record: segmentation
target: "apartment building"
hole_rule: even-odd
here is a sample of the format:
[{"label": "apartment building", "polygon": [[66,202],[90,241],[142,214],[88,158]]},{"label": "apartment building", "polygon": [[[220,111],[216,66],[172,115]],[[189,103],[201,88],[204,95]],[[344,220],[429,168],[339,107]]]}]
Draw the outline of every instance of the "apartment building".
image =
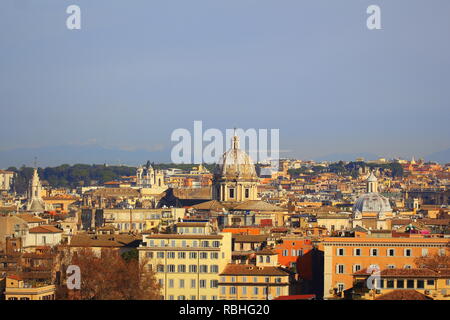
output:
[{"label": "apartment building", "polygon": [[372,276],[371,283],[373,283],[374,289],[369,289],[367,285],[368,279],[371,275],[366,269],[358,271],[354,275],[354,286],[353,299],[368,299],[373,300],[385,294],[398,290],[414,290],[433,299],[446,300],[450,300],[450,269],[438,269],[434,270],[427,268],[415,268],[413,269],[385,269],[377,273],[378,278]]},{"label": "apartment building", "polygon": [[140,261],[146,261],[148,267],[155,271],[157,280],[161,286],[162,298],[166,300],[217,300],[219,295],[219,274],[231,260],[231,233],[203,234],[185,232],[190,228],[183,225],[183,234],[143,234],[143,242],[138,249]]},{"label": "apartment building", "polygon": [[446,254],[446,247],[449,243],[449,239],[441,238],[360,238],[332,237],[324,239],[322,243],[324,254],[324,298],[331,298],[341,294],[346,290],[353,286],[353,273],[370,267],[371,266],[377,265],[380,270],[399,268],[407,269],[415,267],[415,259],[419,257],[434,254]]},{"label": "apartment building", "polygon": [[[99,214],[101,215],[105,226],[112,226],[120,232],[127,232],[131,231],[138,232],[143,232],[147,230],[161,226],[167,226],[178,221],[184,217],[185,212],[185,208],[160,208],[156,209],[101,209]],[[87,217],[89,224],[91,217]]]},{"label": "apartment building", "polygon": [[4,278],[4,292],[5,300],[55,300],[55,286],[50,284],[26,281],[19,276],[12,275]]},{"label": "apartment building", "polygon": [[280,266],[278,262],[278,255],[275,251],[266,248],[256,252],[256,259],[255,263],[238,264],[228,264],[225,269],[221,272],[219,285],[220,289],[220,294],[219,299],[224,300],[270,300],[280,296],[287,296],[293,292],[295,282],[294,273]]}]

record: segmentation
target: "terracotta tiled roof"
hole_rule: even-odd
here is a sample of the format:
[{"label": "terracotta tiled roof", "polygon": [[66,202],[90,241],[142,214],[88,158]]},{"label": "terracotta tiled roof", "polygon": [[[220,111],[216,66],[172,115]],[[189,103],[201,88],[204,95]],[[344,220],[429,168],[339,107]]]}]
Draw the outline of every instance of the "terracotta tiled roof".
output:
[{"label": "terracotta tiled roof", "polygon": [[228,264],[220,275],[256,275],[279,276],[286,276],[290,274],[288,271],[280,267],[269,266],[265,267],[258,267],[254,265],[229,264]]},{"label": "terracotta tiled roof", "polygon": [[130,235],[98,235],[84,234],[80,234],[72,237],[70,244],[71,247],[126,247],[128,246],[135,247],[139,244],[141,239],[137,237]]},{"label": "terracotta tiled roof", "polygon": [[28,223],[34,223],[45,222],[45,220],[41,218],[31,214],[17,214],[17,216]]},{"label": "terracotta tiled roof", "polygon": [[225,208],[219,201],[215,200],[210,200],[212,201],[208,201],[197,204],[192,206],[192,208],[199,210],[208,210],[219,211],[223,211]]},{"label": "terracotta tiled roof", "polygon": [[230,204],[231,209],[234,210],[239,210],[258,211],[284,211],[288,210],[281,207],[273,205],[264,201],[258,200],[248,200],[243,202],[236,205],[232,204],[233,205]]},{"label": "terracotta tiled roof", "polygon": [[10,275],[6,277],[12,279],[16,280],[21,281],[24,279],[20,276],[18,275]]},{"label": "terracotta tiled roof", "polygon": [[[438,276],[438,273],[430,269],[426,268],[414,268],[408,269],[395,268],[391,269],[387,269],[381,270],[380,275],[382,277],[434,277]],[[356,275],[367,275],[368,277],[367,269],[364,269],[354,273]]]},{"label": "terracotta tiled roof", "polygon": [[46,225],[43,225],[29,229],[29,233],[62,233],[63,231],[53,226]]},{"label": "terracotta tiled roof", "polygon": [[233,234],[233,238],[234,242],[241,243],[245,243],[249,242],[258,243],[266,241],[268,236],[266,235],[255,235],[237,234]]},{"label": "terracotta tiled roof", "polygon": [[277,255],[278,253],[268,248],[265,248],[259,251],[256,251],[256,255]]},{"label": "terracotta tiled roof", "polygon": [[433,300],[432,298],[425,295],[414,290],[394,290],[390,292],[382,295],[376,298],[375,300]]}]

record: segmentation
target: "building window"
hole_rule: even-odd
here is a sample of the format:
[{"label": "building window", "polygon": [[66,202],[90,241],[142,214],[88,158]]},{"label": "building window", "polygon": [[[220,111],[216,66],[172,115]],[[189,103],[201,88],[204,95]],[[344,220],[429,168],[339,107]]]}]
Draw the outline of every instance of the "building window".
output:
[{"label": "building window", "polygon": [[401,289],[404,288],[404,280],[397,280],[397,288]]},{"label": "building window", "polygon": [[250,190],[247,188],[245,188],[245,198],[249,198],[249,196]]},{"label": "building window", "polygon": [[340,264],[336,266],[336,273],[339,274],[343,274],[345,270],[345,269],[344,265]]},{"label": "building window", "polygon": [[180,279],[179,282],[179,288],[184,288],[184,283],[185,285],[184,279]]},{"label": "building window", "polygon": [[374,248],[372,248],[370,252],[371,252],[371,256],[378,256],[378,249]]},{"label": "building window", "polygon": [[337,289],[339,293],[340,292],[344,291],[345,287],[346,286],[342,283],[338,283],[337,285]]},{"label": "building window", "polygon": [[417,288],[419,289],[423,289],[424,287],[424,280],[417,280]]},{"label": "building window", "polygon": [[219,269],[218,265],[211,265],[210,268],[210,272],[213,273],[218,273]]},{"label": "building window", "polygon": [[178,300],[185,300],[185,296],[184,295],[180,295],[179,297],[178,295]]},{"label": "building window", "polygon": [[185,259],[186,257],[186,253],[184,252],[178,252],[178,259]]},{"label": "building window", "polygon": [[413,267],[410,265],[405,265],[404,268],[406,269],[410,269]]},{"label": "building window", "polygon": [[245,277],[242,277],[242,282],[247,282],[247,277],[243,276]]},{"label": "building window", "polygon": [[191,300],[196,300],[196,296],[194,295],[192,295],[190,299]]},{"label": "building window", "polygon": [[359,264],[355,264],[354,267],[354,272],[357,272],[361,270],[361,265]]},{"label": "building window", "polygon": [[247,288],[248,287],[244,286],[242,288],[242,295],[246,295],[247,293]]},{"label": "building window", "polygon": [[164,272],[164,265],[160,264],[158,264],[157,267],[157,272]]},{"label": "building window", "polygon": [[191,279],[191,288],[196,288],[196,280],[195,279]]},{"label": "building window", "polygon": [[427,285],[432,286],[434,286],[435,283],[433,279],[429,279],[428,281],[427,279]]},{"label": "building window", "polygon": [[387,252],[388,250],[387,254],[388,252],[388,256],[392,257],[395,256],[395,249],[388,249]]},{"label": "building window", "polygon": [[174,286],[174,280],[173,279],[169,279],[169,283],[168,287],[171,288],[175,287]]},{"label": "building window", "polygon": [[229,196],[230,198],[234,198],[235,192],[234,193],[235,189],[234,188],[230,188],[229,191]]},{"label": "building window", "polygon": [[210,280],[210,288],[218,288],[218,280]]},{"label": "building window", "polygon": [[175,252],[167,252],[167,258],[171,259],[175,259]]},{"label": "building window", "polygon": [[355,248],[354,251],[354,256],[361,256],[361,249],[359,248]]},{"label": "building window", "polygon": [[219,253],[217,252],[213,252],[210,254],[210,258],[213,259],[218,259],[219,257]]},{"label": "building window", "polygon": [[404,251],[404,255],[408,257],[410,257],[412,254],[412,250],[410,249],[405,249]]},{"label": "building window", "polygon": [[413,289],[414,287],[414,280],[407,280],[407,288],[409,289]]},{"label": "building window", "polygon": [[289,251],[287,250],[283,250],[282,255],[284,256],[288,256],[289,255]]},{"label": "building window", "polygon": [[208,271],[208,265],[200,265],[199,269],[200,273],[207,273]]},{"label": "building window", "polygon": [[196,273],[197,271],[197,265],[189,265],[189,272],[192,273]]},{"label": "building window", "polygon": [[149,258],[153,258],[153,252],[146,252],[146,257]]},{"label": "building window", "polygon": [[253,287],[253,293],[254,295],[258,295],[259,292],[258,287]]},{"label": "building window", "polygon": [[422,251],[422,256],[426,257],[427,255],[428,257],[428,249],[427,248],[423,248]]},{"label": "building window", "polygon": [[395,265],[391,264],[390,263],[387,267],[389,268],[387,269],[395,269]]},{"label": "building window", "polygon": [[226,294],[226,287],[222,286],[221,289],[221,294],[224,295]]},{"label": "building window", "polygon": [[167,272],[170,273],[174,273],[175,271],[175,265],[169,264],[171,265],[167,265]]},{"label": "building window", "polygon": [[164,256],[164,252],[157,252],[157,258],[163,259],[165,255]]},{"label": "building window", "polygon": [[395,288],[394,287],[394,280],[387,280],[386,288],[387,287],[389,289]]},{"label": "building window", "polygon": [[192,259],[196,259],[197,257],[197,253],[195,252],[190,252],[189,254],[189,258]]},{"label": "building window", "polygon": [[199,287],[202,288],[206,288],[206,280],[199,280]]},{"label": "building window", "polygon": [[231,295],[235,295],[236,293],[236,287],[231,287],[229,288],[230,290],[229,291]]},{"label": "building window", "polygon": [[276,296],[280,296],[281,294],[281,287],[277,287],[276,290]]},{"label": "building window", "polygon": [[200,252],[200,259],[208,259],[208,253],[206,252]]},{"label": "building window", "polygon": [[338,248],[337,251],[337,256],[344,256],[344,248]]},{"label": "building window", "polygon": [[212,246],[217,248],[220,247],[220,241],[213,241],[212,244]]},{"label": "building window", "polygon": [[185,273],[186,271],[186,266],[184,265],[178,265],[178,272],[181,273]]}]

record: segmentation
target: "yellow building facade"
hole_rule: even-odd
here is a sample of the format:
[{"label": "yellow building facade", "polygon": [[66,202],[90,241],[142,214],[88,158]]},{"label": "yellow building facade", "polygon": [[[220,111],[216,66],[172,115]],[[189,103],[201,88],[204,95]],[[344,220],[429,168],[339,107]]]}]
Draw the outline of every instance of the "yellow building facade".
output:
[{"label": "yellow building facade", "polygon": [[143,234],[143,244],[138,248],[140,261],[145,261],[148,267],[153,270],[160,285],[162,298],[166,300],[217,300],[219,295],[219,274],[231,260],[232,233],[220,233],[218,234]]}]

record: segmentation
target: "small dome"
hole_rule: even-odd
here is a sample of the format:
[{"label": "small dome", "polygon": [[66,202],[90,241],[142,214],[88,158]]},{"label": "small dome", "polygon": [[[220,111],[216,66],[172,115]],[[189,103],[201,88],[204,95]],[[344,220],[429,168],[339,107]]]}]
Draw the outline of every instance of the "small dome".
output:
[{"label": "small dome", "polygon": [[354,216],[357,217],[365,213],[377,213],[379,218],[383,218],[386,213],[392,213],[392,209],[388,199],[377,193],[366,193],[357,199],[353,208]]},{"label": "small dome", "polygon": [[249,156],[243,151],[239,149],[239,138],[234,135],[232,148],[223,154],[215,168],[214,174],[218,176],[230,178],[239,178],[256,179],[257,177],[256,171],[253,162]]}]

